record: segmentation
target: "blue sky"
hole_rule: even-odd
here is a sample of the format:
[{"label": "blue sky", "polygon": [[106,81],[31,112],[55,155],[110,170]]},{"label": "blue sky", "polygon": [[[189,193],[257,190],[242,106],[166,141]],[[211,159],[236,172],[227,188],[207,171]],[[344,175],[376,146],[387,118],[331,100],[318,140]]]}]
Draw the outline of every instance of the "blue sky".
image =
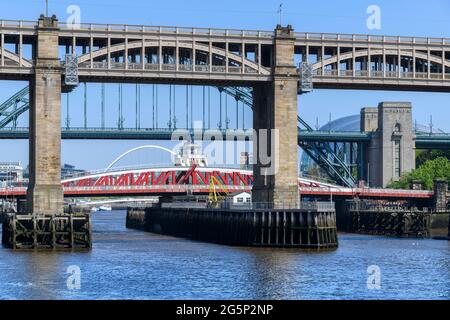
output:
[{"label": "blue sky", "polygon": [[[173,0],[168,2],[141,0],[68,0],[49,0],[51,14],[55,13],[62,22],[68,18],[67,7],[73,4],[80,6],[82,22],[185,26],[272,30],[279,21],[277,11],[279,4],[283,2],[283,24],[291,23],[296,31],[400,35],[411,36],[450,37],[450,2],[442,0],[417,1],[355,0],[326,1],[322,0],[308,1],[279,0],[253,1],[185,1]],[[375,106],[381,101],[411,101],[414,109],[413,116],[418,122],[428,124],[432,115],[434,125],[450,133],[450,94],[413,92],[325,90],[317,90],[299,98],[299,114],[311,124],[323,124],[328,121],[330,114],[332,119],[358,113],[362,106]],[[63,161],[89,169],[105,167],[115,156],[132,147],[144,144],[140,141],[64,141],[62,149]],[[6,3],[0,15],[0,19],[35,20],[45,9],[45,0],[18,0],[12,1],[0,0]],[[0,161],[18,160],[26,165],[28,161],[28,141],[0,141]],[[134,85],[127,85],[124,90],[124,116],[127,126],[134,126]],[[72,125],[82,126],[82,88],[78,88],[70,98],[72,113],[71,117]],[[99,121],[98,85],[89,85],[88,115],[93,124]],[[374,4],[381,8],[381,30],[368,30],[366,26],[367,7]],[[108,113],[107,124],[114,125],[117,120],[117,87],[109,86],[107,90],[110,101],[107,106]],[[27,84],[23,82],[1,81],[0,86],[0,102],[4,100]],[[142,122],[150,123],[149,113],[150,85],[142,89]],[[195,118],[200,120],[201,110],[201,88],[196,88],[195,96],[196,106]],[[181,86],[177,91],[177,113],[183,108],[182,97],[185,89]],[[167,87],[160,89],[161,108],[168,104]],[[146,156],[156,162],[166,161],[167,156],[153,154]],[[212,109],[217,108],[217,93],[211,88],[213,98]],[[168,115],[161,111],[159,123],[167,123]],[[24,117],[18,124],[25,126],[28,118]],[[230,112],[231,126],[234,126],[234,113]],[[250,111],[246,110],[245,117],[248,121],[251,116]],[[63,122],[65,117],[65,101],[63,96]],[[230,102],[230,109],[235,108],[235,104]],[[181,122],[185,119],[180,113],[179,117]],[[216,124],[218,120],[212,119],[212,125]]]}]

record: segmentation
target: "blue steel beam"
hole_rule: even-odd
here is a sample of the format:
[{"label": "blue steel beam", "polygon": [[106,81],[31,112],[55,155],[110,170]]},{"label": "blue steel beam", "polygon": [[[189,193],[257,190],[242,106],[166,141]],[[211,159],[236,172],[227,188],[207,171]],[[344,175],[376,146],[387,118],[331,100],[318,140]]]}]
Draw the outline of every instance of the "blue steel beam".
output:
[{"label": "blue steel beam", "polygon": [[[62,127],[63,139],[76,139],[79,137],[83,139],[107,139],[112,136],[115,139],[140,139],[157,140],[161,138],[163,140],[169,140],[175,130],[163,129],[143,129],[127,128],[120,130],[116,128],[77,128],[73,127],[69,128]],[[315,139],[323,139],[323,141],[350,142],[370,142],[370,134],[364,134],[346,135],[339,139],[339,132],[319,131],[310,132],[302,131],[298,135],[298,139],[299,143],[305,142],[316,141]],[[450,149],[450,134],[441,134],[437,135],[416,135],[416,149]],[[13,128],[9,127],[0,129],[0,139],[28,139],[28,127],[21,127]],[[220,130],[224,134],[231,134],[235,130]],[[244,135],[251,137],[251,133]],[[196,133],[202,133],[201,130]]]},{"label": "blue steel beam", "polygon": [[22,114],[29,109],[29,87],[27,86],[15,94],[3,103],[0,106],[0,129],[4,128],[13,122],[13,127],[15,127],[16,119]]}]

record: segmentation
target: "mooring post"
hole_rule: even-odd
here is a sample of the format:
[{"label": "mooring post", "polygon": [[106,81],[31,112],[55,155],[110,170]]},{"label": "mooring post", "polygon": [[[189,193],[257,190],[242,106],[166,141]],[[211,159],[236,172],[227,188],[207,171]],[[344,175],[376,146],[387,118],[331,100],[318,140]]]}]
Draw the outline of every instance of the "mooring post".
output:
[{"label": "mooring post", "polygon": [[74,246],[74,231],[73,216],[71,215],[69,215],[69,220],[70,236],[69,240],[70,242],[70,247],[73,248]]},{"label": "mooring post", "polygon": [[16,221],[16,215],[12,215],[12,231],[11,229],[12,235],[12,245],[13,249],[15,249],[17,248],[17,244],[16,237],[17,233],[16,226],[17,226]]},{"label": "mooring post", "polygon": [[32,214],[33,226],[33,248],[37,248],[38,247],[37,230],[37,218],[36,214]]},{"label": "mooring post", "polygon": [[55,219],[50,219],[52,235],[52,248],[56,248],[56,224]]}]

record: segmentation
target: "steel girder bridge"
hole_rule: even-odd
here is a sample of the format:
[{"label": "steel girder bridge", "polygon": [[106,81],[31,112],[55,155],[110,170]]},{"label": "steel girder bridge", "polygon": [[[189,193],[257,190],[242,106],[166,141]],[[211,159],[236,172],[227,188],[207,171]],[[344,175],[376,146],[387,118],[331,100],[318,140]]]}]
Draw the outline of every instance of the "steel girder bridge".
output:
[{"label": "steel girder bridge", "polygon": [[[220,29],[83,23],[75,29],[70,23],[58,22],[58,37],[62,61],[67,54],[76,60],[70,60],[77,68],[81,82],[133,82],[196,83],[213,85],[218,83],[239,82],[245,87],[260,82],[269,81],[272,77],[272,63],[274,31]],[[450,39],[377,35],[319,33],[295,32],[294,37],[294,46],[296,61],[308,64],[313,76],[314,88],[412,90],[450,92]],[[34,72],[32,62],[37,41],[36,21],[22,21],[0,20],[0,76],[13,79],[25,79]]]}]

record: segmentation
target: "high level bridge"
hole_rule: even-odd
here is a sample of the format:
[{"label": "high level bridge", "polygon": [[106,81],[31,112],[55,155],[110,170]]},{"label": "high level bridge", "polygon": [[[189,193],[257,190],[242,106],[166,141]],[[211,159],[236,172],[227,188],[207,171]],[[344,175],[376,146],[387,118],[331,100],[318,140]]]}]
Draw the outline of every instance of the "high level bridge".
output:
[{"label": "high level bridge", "polygon": [[[272,32],[261,31],[115,25],[83,24],[78,28],[58,22],[56,18],[42,16],[37,22],[15,21],[0,21],[0,79],[27,80],[30,84],[30,186],[28,190],[28,200],[31,212],[48,213],[62,212],[63,191],[60,182],[61,92],[70,90],[80,82],[95,82],[197,84],[230,87],[252,87],[253,124],[260,141],[259,129],[276,129],[277,134],[268,138],[267,145],[276,150],[278,167],[275,173],[268,175],[270,165],[257,158],[253,173],[254,182],[252,195],[255,202],[298,202],[298,161],[296,152],[298,139],[297,94],[311,91],[312,85],[318,88],[337,88],[438,91],[448,92],[450,88],[450,39],[302,33],[297,33],[290,27],[279,26]],[[386,109],[401,109],[408,114],[406,108],[390,105]],[[398,131],[395,139],[402,139]],[[319,148],[319,154],[327,150]]]},{"label": "high level bridge", "polygon": [[[158,78],[160,82],[225,84],[253,86],[257,82],[272,81],[276,45],[277,31],[244,30],[105,24],[82,24],[77,28],[62,22],[55,23],[57,34],[58,55],[61,61],[68,55],[75,57],[80,81],[103,81],[126,82],[147,81],[154,83]],[[292,51],[291,55],[296,63],[307,63],[311,65],[314,87],[318,88],[339,89],[345,88],[362,89],[416,90],[450,92],[450,39],[417,37],[293,32],[290,28],[288,34]],[[0,72],[4,78],[27,79],[34,73],[35,54],[30,56],[30,50],[23,50],[28,46],[34,49],[38,42],[38,23],[33,21],[18,21],[0,20],[1,44]],[[293,78],[298,74],[294,71],[290,74]]]}]

